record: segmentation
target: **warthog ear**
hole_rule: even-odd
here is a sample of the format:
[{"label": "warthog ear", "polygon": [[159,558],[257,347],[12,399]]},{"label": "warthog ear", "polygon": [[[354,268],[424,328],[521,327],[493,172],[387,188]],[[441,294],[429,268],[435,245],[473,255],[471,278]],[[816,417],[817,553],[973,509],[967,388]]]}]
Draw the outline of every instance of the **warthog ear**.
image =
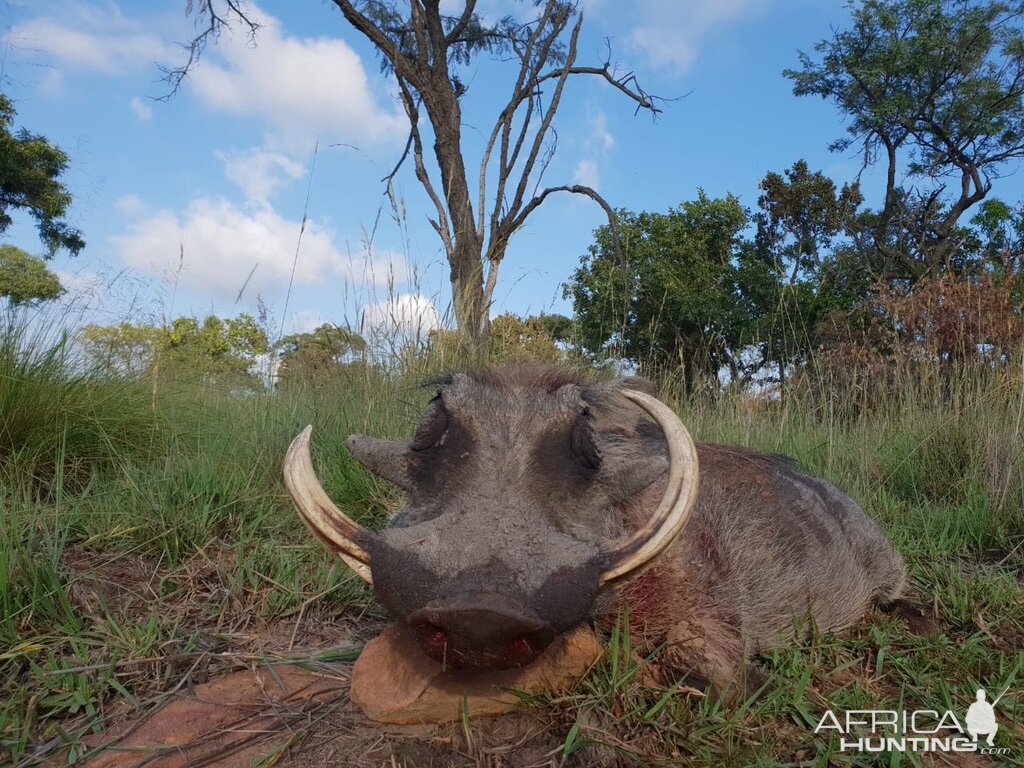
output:
[{"label": "warthog ear", "polygon": [[581,393],[592,416],[591,422],[603,459],[602,476],[611,496],[618,501],[626,499],[647,488],[668,470],[667,446],[662,431],[655,422],[621,394],[625,390],[635,390],[654,397],[658,393],[655,384],[641,377],[626,377],[607,382],[584,387]]},{"label": "warthog ear", "polygon": [[347,448],[362,466],[377,476],[394,484],[405,490],[409,490],[411,486],[408,470],[407,455],[412,441],[387,441],[363,435],[351,435],[346,442]]}]

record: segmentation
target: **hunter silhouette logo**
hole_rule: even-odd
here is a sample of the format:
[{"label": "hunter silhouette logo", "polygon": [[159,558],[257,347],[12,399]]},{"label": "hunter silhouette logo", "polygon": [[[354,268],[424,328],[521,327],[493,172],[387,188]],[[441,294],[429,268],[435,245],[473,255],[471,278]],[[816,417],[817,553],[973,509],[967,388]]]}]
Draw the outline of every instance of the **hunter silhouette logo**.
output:
[{"label": "hunter silhouette logo", "polygon": [[839,750],[865,752],[973,752],[986,755],[1003,755],[1010,752],[1009,747],[995,747],[995,738],[999,729],[994,708],[1009,690],[1008,686],[990,703],[986,691],[980,688],[975,691],[975,701],[971,704],[962,720],[952,710],[849,710],[838,715],[831,710],[826,711],[814,729],[815,734],[827,736],[831,733],[839,737]]},{"label": "hunter silhouette logo", "polygon": [[973,740],[977,743],[979,736],[987,736],[986,742],[990,748],[994,746],[994,740],[998,727],[995,714],[995,707],[1008,690],[1008,686],[991,704],[986,701],[986,691],[979,688],[976,693],[976,700],[969,708],[966,715],[966,724],[967,730]]}]

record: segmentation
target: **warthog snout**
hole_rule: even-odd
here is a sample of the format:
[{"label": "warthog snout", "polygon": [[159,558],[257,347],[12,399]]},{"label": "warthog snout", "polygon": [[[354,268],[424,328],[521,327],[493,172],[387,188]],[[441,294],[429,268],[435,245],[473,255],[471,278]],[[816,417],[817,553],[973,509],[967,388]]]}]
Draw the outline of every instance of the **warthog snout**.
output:
[{"label": "warthog snout", "polygon": [[502,669],[523,666],[534,660],[550,643],[557,633],[553,627],[503,594],[480,592],[432,602],[409,616],[407,623],[412,628],[423,651],[432,658],[448,666],[459,668],[485,667]]}]

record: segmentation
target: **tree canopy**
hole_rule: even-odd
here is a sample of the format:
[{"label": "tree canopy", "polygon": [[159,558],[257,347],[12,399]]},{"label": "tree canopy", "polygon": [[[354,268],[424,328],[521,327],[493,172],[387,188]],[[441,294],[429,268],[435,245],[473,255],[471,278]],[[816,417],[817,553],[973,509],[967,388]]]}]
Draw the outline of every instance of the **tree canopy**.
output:
[{"label": "tree canopy", "polygon": [[125,323],[110,326],[86,325],[80,333],[80,340],[93,362],[117,374],[130,376],[153,375],[184,376],[219,385],[256,385],[258,381],[253,366],[257,357],[268,353],[270,348],[266,334],[253,317],[244,313],[235,318],[224,319],[211,315],[201,321],[192,317],[178,317],[165,326]]},{"label": "tree canopy", "polygon": [[30,133],[27,129],[12,130],[16,112],[9,98],[0,92],[0,233],[5,232],[13,222],[12,211],[25,210],[35,221],[39,235],[51,258],[61,247],[76,255],[84,248],[85,242],[81,232],[66,221],[65,217],[71,202],[71,196],[61,180],[70,160],[65,153],[42,136]]},{"label": "tree canopy", "polygon": [[362,360],[367,350],[367,343],[360,335],[350,330],[331,324],[323,324],[309,332],[292,334],[282,338],[277,346],[279,365],[277,372],[277,387],[286,388],[301,383],[316,386],[326,383],[338,372],[351,363]]},{"label": "tree canopy", "polygon": [[32,256],[18,247],[3,243],[0,247],[0,296],[5,297],[14,305],[25,304],[57,299],[64,291],[56,274],[50,271],[42,259]]},{"label": "tree canopy", "polygon": [[595,241],[566,286],[565,296],[572,299],[577,318],[578,342],[593,353],[602,350],[655,367],[683,369],[687,387],[722,365],[739,365],[731,354],[751,332],[754,317],[748,295],[739,286],[772,267],[741,252],[741,235],[750,219],[736,197],[710,198],[701,190],[696,200],[685,202],[665,213],[619,211],[619,222],[624,261],[618,258],[608,226],[601,226],[595,233]]},{"label": "tree canopy", "polygon": [[761,182],[757,210],[752,216],[733,195],[713,199],[704,193],[665,212],[619,212],[625,261],[615,257],[606,227],[601,227],[564,290],[576,312],[573,341],[588,352],[631,361],[655,377],[679,378],[686,392],[717,391],[726,383],[744,386],[756,377],[759,382],[785,384],[792,374],[813,369],[842,380],[842,369],[868,361],[879,371],[910,352],[945,362],[988,356],[1002,361],[1024,321],[1024,210],[990,197],[958,232],[959,246],[952,258],[955,268],[944,268],[938,278],[881,280],[874,273],[871,215],[860,209],[861,197],[855,183],[841,187],[800,160],[781,173],[769,172]]},{"label": "tree canopy", "polygon": [[834,102],[847,119],[847,136],[830,145],[839,152],[856,146],[866,166],[882,162],[887,172],[883,207],[871,218],[874,246],[884,258],[880,264],[887,275],[937,275],[950,264],[961,244],[959,222],[964,213],[987,196],[994,180],[1024,156],[1024,33],[1019,5],[995,1],[970,3],[959,0],[865,0],[852,6],[852,25],[815,45],[816,58],[804,52],[799,53],[800,68],[785,71],[797,95],[817,95]]}]

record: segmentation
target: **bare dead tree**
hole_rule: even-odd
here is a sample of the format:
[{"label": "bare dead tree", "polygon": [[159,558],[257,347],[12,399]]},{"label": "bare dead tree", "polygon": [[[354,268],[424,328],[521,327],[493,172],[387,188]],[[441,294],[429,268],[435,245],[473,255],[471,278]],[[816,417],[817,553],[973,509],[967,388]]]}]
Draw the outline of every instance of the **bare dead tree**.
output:
[{"label": "bare dead tree", "polygon": [[[416,176],[435,208],[429,222],[440,237],[448,260],[456,321],[474,351],[485,349],[489,336],[489,313],[501,265],[511,237],[552,193],[565,192],[590,197],[607,213],[613,233],[617,228],[614,210],[595,189],[582,184],[541,185],[557,147],[557,135],[552,124],[571,78],[583,76],[600,78],[636,104],[636,110],[659,114],[658,99],[642,89],[634,73],[612,66],[609,55],[601,65],[583,65],[576,62],[583,15],[575,3],[553,0],[538,4],[535,18],[525,22],[509,16],[488,27],[476,12],[476,0],[468,0],[458,15],[441,13],[439,0],[400,2],[332,0],[347,21],[377,48],[383,70],[393,74],[410,128],[409,139],[394,169],[384,180],[388,185],[411,156]],[[471,175],[463,143],[462,99],[468,90],[458,73],[479,54],[492,54],[518,66],[512,89],[487,136],[474,180]],[[201,34],[188,45],[189,59],[183,67],[167,73],[170,84],[176,88],[201,53],[206,42],[234,20],[252,34],[259,27],[245,14],[244,0],[231,0],[218,12],[212,0],[189,3],[189,10],[200,18]]]}]

